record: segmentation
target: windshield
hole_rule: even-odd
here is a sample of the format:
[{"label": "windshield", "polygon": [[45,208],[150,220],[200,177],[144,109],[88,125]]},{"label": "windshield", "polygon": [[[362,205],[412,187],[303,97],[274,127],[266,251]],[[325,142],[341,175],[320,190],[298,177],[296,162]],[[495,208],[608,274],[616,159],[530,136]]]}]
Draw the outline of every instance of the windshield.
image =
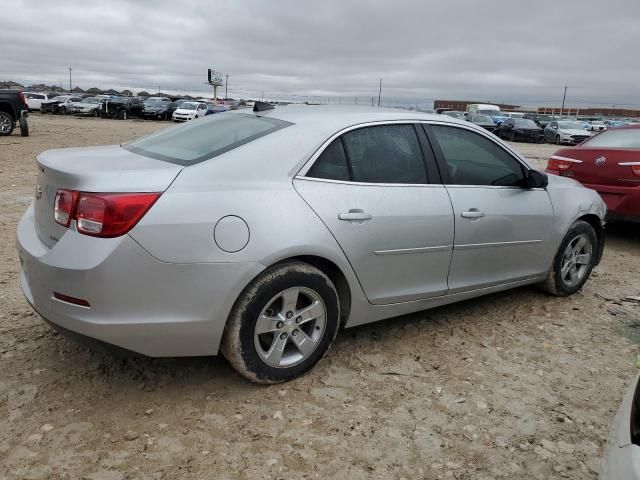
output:
[{"label": "windshield", "polygon": [[501,112],[497,110],[483,110],[479,109],[478,112],[478,113],[486,115],[499,116],[501,115]]},{"label": "windshield", "polygon": [[144,102],[145,107],[161,107],[169,103],[170,102],[155,100],[151,100],[153,101],[148,101]]},{"label": "windshield", "polygon": [[190,122],[180,126],[163,130],[126,144],[124,148],[135,153],[157,159],[186,166],[198,163],[214,157],[293,124],[281,120],[247,114],[230,114],[228,115],[209,115],[195,122]]},{"label": "windshield", "polygon": [[586,141],[583,145],[588,147],[617,148],[640,149],[640,129],[615,129],[611,130],[606,130]]},{"label": "windshield", "polygon": [[578,122],[563,121],[559,122],[558,121],[559,128],[562,129],[583,129],[583,124]]},{"label": "windshield", "polygon": [[490,116],[486,115],[472,115],[472,120],[473,122],[490,123],[494,123],[492,118]]},{"label": "windshield", "polygon": [[514,124],[516,128],[539,128],[533,120],[527,119],[514,119]]},{"label": "windshield", "polygon": [[99,99],[98,99],[94,97],[87,97],[82,100],[82,102],[90,104],[95,104],[99,103]]},{"label": "windshield", "polygon": [[198,105],[197,103],[185,102],[186,103],[182,103],[179,108],[185,110],[196,110]]}]

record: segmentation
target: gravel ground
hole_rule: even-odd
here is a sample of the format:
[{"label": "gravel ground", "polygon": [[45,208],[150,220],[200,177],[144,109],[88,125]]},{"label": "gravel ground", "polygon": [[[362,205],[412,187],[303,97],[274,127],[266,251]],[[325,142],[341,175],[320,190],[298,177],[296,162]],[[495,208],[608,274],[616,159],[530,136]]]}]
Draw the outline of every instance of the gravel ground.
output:
[{"label": "gravel ground", "polygon": [[[32,197],[35,180],[34,155],[48,148],[119,143],[164,127],[162,123],[54,117],[31,115],[31,137],[0,137],[0,236],[0,478],[76,479],[329,478],[432,479],[595,478],[607,433],[624,390],[634,374],[635,331],[640,323],[640,304],[621,300],[628,295],[640,295],[640,234],[636,225],[610,225],[604,259],[582,291],[570,298],[554,298],[527,287],[341,332],[328,355],[310,374],[282,386],[256,386],[241,379],[222,358],[151,359],[86,349],[49,330],[24,301],[18,285],[19,264],[14,245],[15,226]],[[555,146],[515,144],[525,155],[542,165]]]}]

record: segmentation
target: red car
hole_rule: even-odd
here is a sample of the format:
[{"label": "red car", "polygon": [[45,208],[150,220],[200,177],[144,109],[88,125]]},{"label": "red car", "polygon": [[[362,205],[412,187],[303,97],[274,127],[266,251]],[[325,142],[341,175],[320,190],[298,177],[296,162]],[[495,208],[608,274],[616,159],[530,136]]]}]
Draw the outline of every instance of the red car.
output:
[{"label": "red car", "polygon": [[572,178],[599,193],[608,207],[608,218],[640,222],[640,123],[604,131],[574,147],[562,148],[549,158],[546,171],[548,173]]}]

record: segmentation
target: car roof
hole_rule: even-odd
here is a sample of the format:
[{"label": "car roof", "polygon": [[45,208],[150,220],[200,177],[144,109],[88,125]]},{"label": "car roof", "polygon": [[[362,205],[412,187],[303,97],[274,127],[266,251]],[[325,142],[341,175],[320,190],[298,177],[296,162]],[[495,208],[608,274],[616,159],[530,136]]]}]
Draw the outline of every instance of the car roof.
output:
[{"label": "car roof", "polygon": [[[273,109],[259,112],[258,115],[277,119],[300,125],[311,124],[335,131],[355,125],[374,122],[387,121],[435,121],[463,125],[468,125],[468,122],[440,114],[423,113],[415,111],[396,109],[361,106],[300,105],[289,105],[285,106],[277,106]],[[234,114],[250,113],[245,109],[237,110]]]}]

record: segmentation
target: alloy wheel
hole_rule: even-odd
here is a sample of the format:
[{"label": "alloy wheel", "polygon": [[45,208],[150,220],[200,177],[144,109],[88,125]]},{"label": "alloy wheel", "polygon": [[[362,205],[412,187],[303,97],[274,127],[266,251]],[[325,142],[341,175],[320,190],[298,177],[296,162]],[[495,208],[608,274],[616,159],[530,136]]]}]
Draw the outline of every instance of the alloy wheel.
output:
[{"label": "alloy wheel", "polygon": [[0,113],[0,133],[4,133],[5,134],[11,131],[12,123],[12,121],[8,114],[2,113]]},{"label": "alloy wheel", "polygon": [[326,323],[326,308],[320,295],[313,290],[305,287],[293,287],[282,291],[273,297],[262,310],[254,328],[254,344],[259,357],[269,366],[277,368],[291,367],[298,364],[307,359],[320,343],[324,335]]},{"label": "alloy wheel", "polygon": [[577,285],[582,281],[589,270],[591,263],[593,251],[592,243],[589,237],[585,234],[581,234],[570,241],[564,251],[561,270],[561,278],[567,287],[573,287]]}]

